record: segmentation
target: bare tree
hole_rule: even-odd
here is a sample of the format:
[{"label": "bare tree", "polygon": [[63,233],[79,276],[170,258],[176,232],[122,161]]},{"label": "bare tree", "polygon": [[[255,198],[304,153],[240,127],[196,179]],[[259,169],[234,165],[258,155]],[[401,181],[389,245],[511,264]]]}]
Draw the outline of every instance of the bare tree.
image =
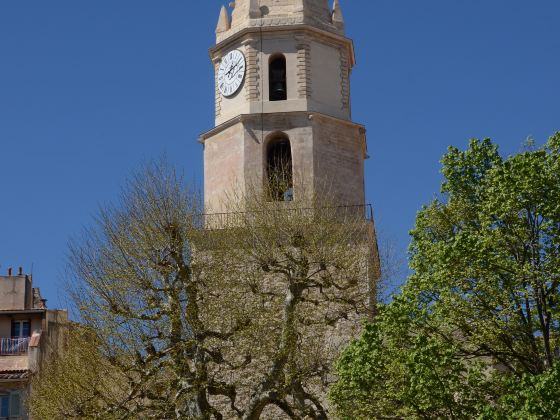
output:
[{"label": "bare tree", "polygon": [[[332,381],[332,365],[341,348],[360,328],[360,320],[371,315],[371,298],[375,290],[374,280],[378,277],[375,237],[371,221],[366,220],[365,206],[340,206],[325,197],[316,197],[303,182],[294,188],[295,200],[273,201],[277,196],[268,192],[275,187],[263,188],[249,186],[243,194],[232,198],[230,208],[237,208],[230,230],[235,229],[235,235],[230,235],[225,259],[238,262],[235,267],[230,267],[230,279],[235,288],[245,291],[239,305],[250,305],[253,326],[232,337],[233,352],[251,361],[232,375],[239,395],[243,402],[242,419],[258,419],[274,406],[276,414],[266,414],[265,418],[286,416],[290,418],[327,418],[328,411],[324,401],[325,390]],[[281,186],[285,184],[285,177],[280,177]]]},{"label": "bare tree", "polygon": [[[333,379],[331,369],[339,350],[360,328],[360,319],[369,315],[376,259],[372,252],[373,225],[365,219],[364,206],[341,207],[295,188],[295,201],[274,201],[267,188],[251,189],[231,201],[228,215],[203,215],[201,201],[195,191],[184,186],[180,177],[165,162],[145,167],[124,187],[119,204],[102,208],[94,226],[70,245],[70,292],[81,319],[94,339],[85,346],[69,344],[67,360],[61,363],[52,362],[49,373],[37,379],[38,393],[30,400],[34,413],[49,413],[47,417],[120,419],[145,418],[172,419],[219,419],[226,418],[257,419],[263,417],[328,418],[324,392]],[[89,375],[67,374],[80,363]],[[87,382],[108,372],[107,379],[97,378],[97,385],[88,391]],[[60,397],[59,403],[44,404],[51,394]],[[68,385],[76,392],[64,391]]]},{"label": "bare tree", "polygon": [[207,312],[217,305],[205,305],[211,298],[211,290],[223,287],[221,267],[213,263],[211,276],[207,275],[209,260],[197,255],[197,247],[208,247],[213,236],[204,234],[201,219],[201,203],[196,192],[185,187],[180,177],[164,162],[148,166],[132,178],[123,189],[119,205],[102,208],[94,226],[70,245],[70,263],[71,279],[69,289],[82,321],[95,332],[100,355],[122,378],[115,390],[98,396],[103,402],[97,405],[103,409],[91,414],[93,418],[139,418],[222,418],[209,402],[209,394],[224,394],[233,398],[232,389],[222,383],[216,383],[209,377],[210,365],[221,362],[212,348],[214,342],[227,339],[236,328],[222,330],[220,322],[209,323],[208,319],[218,319]]},{"label": "bare tree", "polygon": [[[64,353],[52,353],[37,375],[32,380],[32,392],[28,402],[30,406],[30,413],[33,418],[44,419],[58,418],[75,419],[92,419],[97,418],[96,413],[106,412],[108,406],[117,404],[124,399],[127,392],[127,386],[126,377],[117,369],[100,353],[100,344],[94,331],[84,327],[74,324],[68,335]],[[115,419],[119,417],[106,414],[104,419]]]},{"label": "bare tree", "polygon": [[405,283],[409,270],[407,264],[408,263],[406,251],[399,245],[394,237],[390,236],[383,232],[378,231],[377,235],[379,246],[379,251],[380,275],[376,284],[376,288],[378,300],[382,303],[387,302],[398,292],[400,287]]}]

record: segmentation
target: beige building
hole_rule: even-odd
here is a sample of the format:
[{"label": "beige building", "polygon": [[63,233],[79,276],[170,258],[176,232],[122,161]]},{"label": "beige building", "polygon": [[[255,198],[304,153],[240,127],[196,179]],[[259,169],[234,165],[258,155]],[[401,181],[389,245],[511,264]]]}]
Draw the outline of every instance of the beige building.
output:
[{"label": "beige building", "polygon": [[[350,75],[356,61],[352,40],[345,36],[345,24],[339,0],[335,0],[331,9],[327,0],[238,0],[229,4],[233,9],[231,15],[223,5],[216,30],[216,44],[209,51],[215,70],[215,128],[201,135],[200,140],[204,147],[204,192],[206,213],[214,216],[207,219],[207,226],[215,228],[230,220],[232,197],[243,197],[249,188],[268,188],[271,201],[291,202],[306,199],[310,193],[315,199],[326,195],[328,204],[342,208],[342,215],[357,212],[370,222],[367,244],[369,248],[371,297],[375,300],[375,283],[380,275],[379,259],[372,207],[365,202],[364,160],[368,158],[365,127],[351,120]],[[234,207],[243,210],[243,203]]]},{"label": "beige building", "polygon": [[32,276],[24,274],[21,267],[15,275],[10,267],[6,276],[0,276],[0,419],[28,419],[25,404],[25,398],[29,391],[31,378],[38,370],[43,359],[52,351],[58,351],[62,343],[63,333],[68,321],[67,311],[47,309],[46,300],[42,298],[39,289],[33,287]]},{"label": "beige building", "polygon": [[286,185],[272,194],[275,199],[289,201],[303,197],[294,185],[306,185],[315,194],[321,194],[326,188],[330,199],[343,206],[365,205],[364,180],[364,160],[368,157],[364,127],[351,120],[350,74],[355,62],[353,42],[344,35],[344,20],[338,0],[331,9],[325,0],[236,0],[231,15],[224,6],[221,11],[217,28],[217,43],[209,51],[216,73],[215,128],[202,135],[200,140],[204,146],[205,206],[208,213],[228,212],[228,203],[233,187],[243,194],[248,185],[265,185],[281,167]]},{"label": "beige building", "polygon": [[[345,26],[340,3],[336,0],[331,8],[326,0],[237,0],[231,4],[231,12],[222,6],[216,31],[216,44],[209,50],[215,71],[215,128],[201,135],[200,140],[204,147],[204,191],[207,228],[220,229],[233,225],[249,210],[242,199],[262,188],[269,201],[281,203],[273,209],[298,209],[298,201],[313,214],[324,207],[321,200],[325,197],[329,212],[333,209],[336,220],[347,215],[350,222],[365,219],[367,228],[364,237],[356,237],[353,246],[357,255],[363,256],[365,271],[357,296],[363,296],[365,310],[338,325],[323,338],[325,360],[332,364],[340,350],[360,329],[360,318],[375,314],[376,288],[380,273],[379,256],[372,209],[365,201],[364,163],[368,156],[365,127],[351,120],[350,75],[355,62],[353,43],[345,34]],[[327,407],[325,378],[322,383],[307,384]],[[263,418],[287,418],[276,411],[263,413]],[[328,310],[325,306],[316,311]]]}]

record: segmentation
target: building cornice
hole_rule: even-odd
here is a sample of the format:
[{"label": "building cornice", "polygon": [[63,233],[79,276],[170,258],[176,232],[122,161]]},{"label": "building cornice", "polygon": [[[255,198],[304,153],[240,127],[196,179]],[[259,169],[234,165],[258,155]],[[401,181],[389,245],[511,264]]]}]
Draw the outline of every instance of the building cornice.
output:
[{"label": "building cornice", "polygon": [[48,309],[25,309],[19,310],[13,309],[15,310],[0,310],[0,315],[14,315],[37,314],[46,313]]},{"label": "building cornice", "polygon": [[302,115],[307,116],[310,121],[328,121],[355,128],[359,130],[364,150],[364,157],[365,159],[369,158],[367,148],[366,129],[364,125],[348,120],[335,117],[322,113],[311,111],[295,111],[293,112],[288,112],[257,114],[241,114],[231,119],[200,135],[198,141],[203,144],[204,144],[207,139],[213,137],[223,131],[237,124],[252,121],[260,121],[263,119],[274,118],[286,116],[295,116]]},{"label": "building cornice", "polygon": [[350,58],[350,69],[356,64],[354,45],[352,39],[348,38],[344,36],[309,25],[305,24],[295,24],[293,25],[278,26],[248,27],[244,28],[227,38],[218,43],[213,47],[209,49],[210,58],[214,61],[221,57],[220,51],[228,48],[232,44],[240,41],[242,42],[253,37],[256,34],[260,35],[266,33],[276,33],[281,32],[294,33],[303,32],[311,35],[328,42],[345,45],[348,50]]}]

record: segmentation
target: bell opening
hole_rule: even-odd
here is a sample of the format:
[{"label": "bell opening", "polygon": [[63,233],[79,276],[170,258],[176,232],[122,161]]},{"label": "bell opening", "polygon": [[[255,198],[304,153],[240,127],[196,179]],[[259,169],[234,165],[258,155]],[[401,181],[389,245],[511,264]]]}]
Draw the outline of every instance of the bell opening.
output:
[{"label": "bell opening", "polygon": [[287,99],[286,65],[286,59],[282,54],[274,57],[270,60],[269,67],[269,97],[270,101],[282,101]]}]

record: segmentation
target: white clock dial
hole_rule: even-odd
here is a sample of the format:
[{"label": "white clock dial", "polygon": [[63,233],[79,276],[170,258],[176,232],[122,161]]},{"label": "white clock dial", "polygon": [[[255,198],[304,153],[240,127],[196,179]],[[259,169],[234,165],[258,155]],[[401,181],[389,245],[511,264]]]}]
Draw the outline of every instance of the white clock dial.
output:
[{"label": "white clock dial", "polygon": [[243,82],[246,70],[246,62],[244,54],[239,49],[231,51],[223,57],[218,70],[217,77],[219,90],[223,96],[230,97],[237,93]]}]

